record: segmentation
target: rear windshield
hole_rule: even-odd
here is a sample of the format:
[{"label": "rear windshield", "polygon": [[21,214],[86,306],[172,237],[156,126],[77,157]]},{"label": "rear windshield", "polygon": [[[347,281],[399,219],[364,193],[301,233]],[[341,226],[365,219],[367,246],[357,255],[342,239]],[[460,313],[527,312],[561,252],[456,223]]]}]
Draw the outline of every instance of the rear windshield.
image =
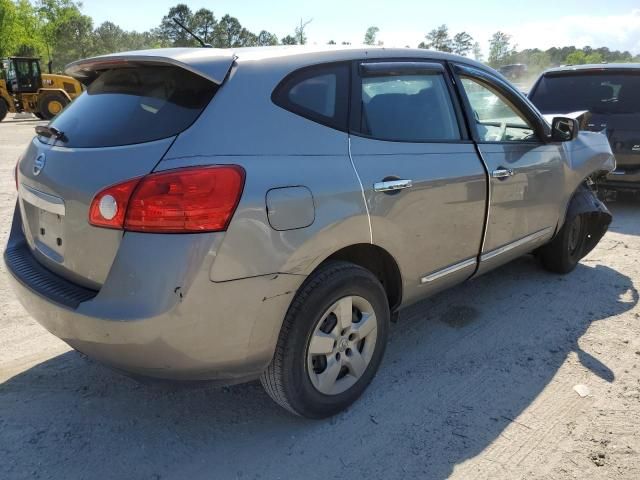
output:
[{"label": "rear windshield", "polygon": [[640,113],[640,73],[590,73],[584,74],[553,76],[544,76],[530,96],[531,101],[544,113],[566,113],[583,110],[588,110],[594,113]]},{"label": "rear windshield", "polygon": [[174,136],[190,126],[210,101],[217,89],[217,85],[184,69],[168,66],[147,66],[107,70],[89,85],[87,90],[54,119],[51,125],[62,131],[66,138],[66,147],[103,147],[127,145],[152,141]]}]

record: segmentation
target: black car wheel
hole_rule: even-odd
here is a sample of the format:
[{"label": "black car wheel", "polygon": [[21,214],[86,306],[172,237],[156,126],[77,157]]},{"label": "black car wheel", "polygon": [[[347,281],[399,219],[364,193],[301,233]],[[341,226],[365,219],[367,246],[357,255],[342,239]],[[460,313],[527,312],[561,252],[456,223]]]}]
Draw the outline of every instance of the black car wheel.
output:
[{"label": "black car wheel", "polygon": [[373,378],[382,359],[387,340],[390,313],[386,293],[378,280],[370,271],[346,262],[331,262],[312,275],[299,290],[290,307],[283,324],[273,360],[261,378],[262,384],[269,395],[279,404],[293,413],[310,418],[323,418],[336,414],[350,405],[361,395]]}]

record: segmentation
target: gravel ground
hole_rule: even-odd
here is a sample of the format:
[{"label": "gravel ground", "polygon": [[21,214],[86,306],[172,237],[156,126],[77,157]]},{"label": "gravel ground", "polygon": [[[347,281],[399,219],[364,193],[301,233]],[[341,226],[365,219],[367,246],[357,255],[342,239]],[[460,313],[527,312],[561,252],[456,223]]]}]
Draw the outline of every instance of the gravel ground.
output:
[{"label": "gravel ground", "polygon": [[[509,479],[640,478],[640,310],[637,290],[640,285],[640,202],[612,203],[615,219],[608,235],[571,275],[563,277],[544,272],[527,257],[410,308],[393,327],[389,347],[380,372],[362,399],[351,409],[327,421],[308,421],[291,416],[273,404],[257,383],[225,388],[143,385],[88,360],[45,331],[17,303],[8,287],[4,265],[0,271],[0,478],[257,479],[283,478],[330,479],[336,478]],[[0,124],[0,209],[2,245],[7,237],[15,199],[13,170],[16,159],[32,136],[35,121],[9,118]]]}]

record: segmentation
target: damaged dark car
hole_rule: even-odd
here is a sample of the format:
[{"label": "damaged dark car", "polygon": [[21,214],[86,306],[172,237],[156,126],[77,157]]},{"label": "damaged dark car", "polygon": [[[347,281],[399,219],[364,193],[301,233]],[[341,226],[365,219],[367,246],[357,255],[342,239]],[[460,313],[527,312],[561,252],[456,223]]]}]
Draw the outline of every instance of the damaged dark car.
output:
[{"label": "damaged dark car", "polygon": [[640,64],[599,64],[595,65],[567,66],[548,70],[541,75],[530,91],[529,98],[543,114],[565,114],[571,112],[586,111],[581,127],[585,130],[602,132],[606,134],[616,158],[617,167],[598,184],[604,190],[629,191],[640,194]]}]

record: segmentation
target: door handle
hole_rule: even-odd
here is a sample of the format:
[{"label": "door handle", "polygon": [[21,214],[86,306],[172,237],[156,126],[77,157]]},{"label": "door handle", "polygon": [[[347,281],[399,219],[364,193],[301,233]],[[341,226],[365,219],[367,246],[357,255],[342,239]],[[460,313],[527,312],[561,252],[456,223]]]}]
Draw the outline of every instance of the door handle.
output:
[{"label": "door handle", "polygon": [[412,187],[412,180],[403,180],[393,180],[378,182],[374,183],[374,190],[378,192],[388,192],[400,190]]},{"label": "door handle", "polygon": [[504,179],[510,177],[514,175],[514,170],[512,169],[499,167],[499,168],[493,171],[492,174],[492,178],[500,179]]}]

